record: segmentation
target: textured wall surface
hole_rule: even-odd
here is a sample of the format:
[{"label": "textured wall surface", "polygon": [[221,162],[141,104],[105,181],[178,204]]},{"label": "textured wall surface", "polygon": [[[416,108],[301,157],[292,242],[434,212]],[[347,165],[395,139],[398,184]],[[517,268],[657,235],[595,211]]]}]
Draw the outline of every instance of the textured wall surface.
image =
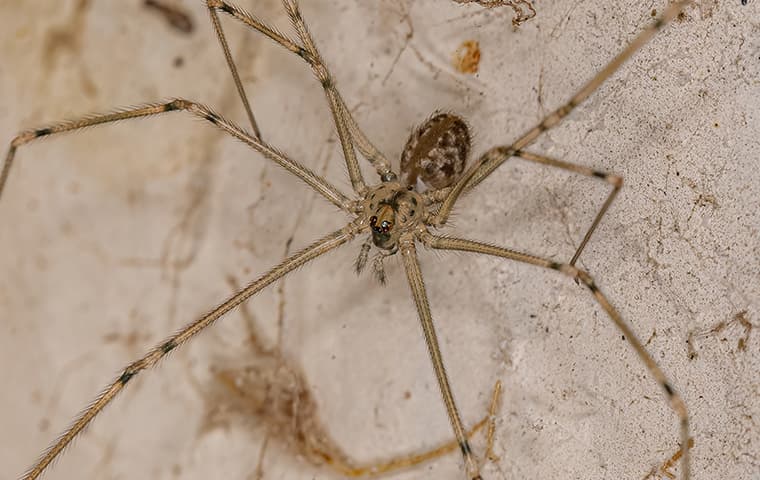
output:
[{"label": "textured wall surface", "polygon": [[[0,206],[0,457],[2,479],[18,476],[93,396],[129,362],[267,268],[345,221],[344,216],[298,181],[207,124],[178,112],[45,140],[22,148]],[[701,0],[651,42],[558,127],[541,136],[532,150],[624,176],[625,186],[580,260],[628,321],[687,402],[694,430],[693,479],[757,479],[760,471],[760,212],[760,2]],[[389,285],[381,288],[368,273],[358,278],[351,270],[362,240],[294,272],[133,383],[56,464],[47,478],[200,478],[329,479],[342,477],[316,462],[305,445],[317,438],[333,456],[339,450],[363,463],[421,451],[452,438],[398,256],[387,262]],[[473,255],[421,251],[421,261],[444,355],[464,419],[470,426],[484,415],[495,380],[505,384],[494,444],[499,460],[485,465],[484,478],[643,479],[678,450],[677,420],[645,368],[587,291],[554,272]],[[397,159],[411,128],[439,108],[465,115],[475,134],[474,154],[508,143],[560,105],[647,25],[664,2],[536,1],[537,16],[515,30],[510,10],[460,6],[442,1],[303,1],[304,15],[355,117],[386,156]],[[168,2],[188,13],[194,28],[183,32],[141,1],[0,2],[0,140],[8,143],[18,131],[89,113],[173,97],[197,99],[238,122],[246,120],[201,1]],[[567,261],[610,188],[602,182],[512,159],[460,203],[448,232]],[[224,17],[231,44],[266,139],[347,191],[350,185],[320,85],[301,61]],[[386,477],[396,479],[464,479],[458,453]],[[452,54],[465,40],[478,40],[482,54],[477,75],[461,73],[452,67]],[[288,33],[289,24],[276,1],[241,2]],[[475,452],[483,455],[483,439],[476,437]]]}]

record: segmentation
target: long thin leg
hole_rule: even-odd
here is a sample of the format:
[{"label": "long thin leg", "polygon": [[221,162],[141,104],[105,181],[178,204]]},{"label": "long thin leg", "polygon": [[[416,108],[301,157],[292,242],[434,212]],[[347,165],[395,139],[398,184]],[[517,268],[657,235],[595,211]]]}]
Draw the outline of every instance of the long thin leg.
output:
[{"label": "long thin leg", "polygon": [[92,420],[104,407],[108,405],[133,377],[142,371],[152,367],[167,354],[186,342],[234,308],[270,284],[291,271],[351,240],[363,228],[351,223],[345,227],[326,236],[297,253],[291,256],[232,296],[211,311],[195,321],[187,325],[177,333],[152,349],[143,357],[127,366],[118,378],[113,381],[84,411],[74,422],[42,456],[37,462],[24,476],[24,480],[35,480],[61,452]]},{"label": "long thin leg", "polygon": [[339,133],[342,127],[348,130],[359,149],[376,169],[378,174],[382,176],[390,172],[390,165],[384,157],[367,138],[353,118],[337,88],[330,72],[325,64],[301,15],[297,0],[282,0],[294,24],[300,38],[311,55],[312,67],[327,93],[333,113],[336,118],[336,125],[340,122],[345,123],[345,128],[338,125]]},{"label": "long thin leg", "polygon": [[681,0],[670,5],[665,11],[662,16],[644,30],[620,53],[614,58],[598,73],[579,90],[569,101],[547,116],[538,124],[509,146],[494,147],[479,158],[463,175],[455,184],[444,200],[433,221],[437,227],[445,224],[453,206],[463,191],[476,185],[489,175],[505,161],[534,142],[539,135],[557,124],[587,98],[629,58],[644,45],[688,4],[691,0]]},{"label": "long thin leg", "polygon": [[212,25],[223,52],[237,90],[256,138],[261,139],[261,133],[255,118],[235,64],[227,41],[217,13],[215,9],[207,5]]},{"label": "long thin leg", "polygon": [[332,203],[347,212],[352,212],[354,203],[336,188],[304,166],[288,157],[263,141],[253,137],[238,126],[222,117],[203,105],[183,99],[175,99],[169,102],[149,104],[111,113],[86,117],[71,121],[54,124],[47,127],[29,130],[21,133],[12,140],[0,174],[0,199],[1,197],[18,147],[43,137],[81,129],[100,124],[110,123],[127,119],[151,116],[170,111],[186,111],[217,126],[229,134],[247,144],[267,158],[273,161],[302,180]]},{"label": "long thin leg", "polygon": [[[623,184],[622,177],[596,170],[583,166],[524,151],[516,151],[514,156],[530,161],[545,165],[559,168],[583,175],[602,179],[613,186],[613,190],[609,194],[586,233],[584,237],[573,256],[569,264],[574,265],[603,217],[616,197]],[[446,188],[424,192],[423,197],[427,205],[444,201],[453,187],[446,187]],[[475,186],[470,183],[465,190],[466,191]]]},{"label": "long thin leg", "polygon": [[[329,71],[323,61],[305,25],[296,2],[284,0],[285,8],[303,44],[299,45],[293,40],[238,6],[224,0],[207,0],[207,5],[210,11],[220,10],[263,34],[279,45],[297,55],[307,62],[323,86],[341,142],[350,177],[355,191],[361,192],[364,183],[353,148],[355,142],[356,146],[373,166],[381,177],[390,173],[390,164],[374,145],[370,142],[361,130],[346,106]],[[223,32],[219,38],[227,57],[230,48],[224,48]],[[228,60],[231,69],[236,72],[230,56]],[[242,99],[245,95],[240,84],[238,88]],[[220,23],[218,31],[222,32]]]},{"label": "long thin leg", "polygon": [[362,154],[374,167],[376,171],[383,181],[393,180],[387,176],[392,175],[390,164],[383,154],[374,145],[366,136],[353,117],[337,89],[335,91],[338,96],[343,113],[356,146]]},{"label": "long thin leg", "polygon": [[359,167],[354,148],[353,139],[350,133],[348,123],[345,117],[345,111],[341,105],[341,100],[338,94],[334,79],[325,64],[302,17],[298,4],[296,0],[283,0],[282,2],[301,40],[311,59],[310,66],[322,85],[326,95],[331,110],[343,151],[353,188],[359,194],[363,193],[367,187]]},{"label": "long thin leg", "polygon": [[686,406],[679,394],[673,388],[663,372],[646,350],[629,326],[598,288],[593,279],[588,273],[569,264],[562,264],[543,258],[483,243],[463,239],[437,236],[425,231],[419,234],[419,238],[425,245],[435,249],[464,251],[496,256],[558,271],[584,284],[591,292],[597,302],[608,315],[634,349],[649,371],[665,392],[671,407],[679,417],[680,421],[681,447],[683,451],[681,464],[683,480],[689,480],[689,433],[688,416]]},{"label": "long thin leg", "polygon": [[569,263],[574,266],[576,262],[598,225],[617,195],[623,183],[622,177],[596,170],[583,166],[524,151],[518,151],[515,155],[526,160],[578,173],[586,176],[599,178],[614,186],[599,211]]},{"label": "long thin leg", "polygon": [[[346,121],[348,128],[357,147],[376,169],[379,175],[384,178],[390,173],[390,164],[381,152],[372,144],[358,125],[346,106],[344,101],[337,89],[333,86],[341,108],[341,114]],[[213,27],[220,43],[239,95],[245,109],[256,138],[261,140],[261,134],[253,113],[231,53],[229,46],[217,13],[217,8],[209,2],[207,6]],[[288,45],[284,45],[275,38],[273,40],[286,48],[290,49]]]},{"label": "long thin leg", "polygon": [[416,251],[415,242],[411,235],[398,241],[408,280],[422,326],[433,367],[454,434],[463,455],[467,474],[471,480],[481,480],[478,466],[469,444],[451,389],[445,369],[434,326]]},{"label": "long thin leg", "polygon": [[224,1],[214,0],[207,0],[208,9],[219,9],[242,21],[253,28],[263,33],[271,39],[305,59],[312,69],[324,88],[337,130],[353,189],[360,194],[367,189],[359,167],[350,133],[338,100],[334,92],[334,82],[328,70],[324,65],[300,15],[300,11],[295,3],[283,1],[286,10],[304,46],[300,46],[277,31],[235,5]]}]

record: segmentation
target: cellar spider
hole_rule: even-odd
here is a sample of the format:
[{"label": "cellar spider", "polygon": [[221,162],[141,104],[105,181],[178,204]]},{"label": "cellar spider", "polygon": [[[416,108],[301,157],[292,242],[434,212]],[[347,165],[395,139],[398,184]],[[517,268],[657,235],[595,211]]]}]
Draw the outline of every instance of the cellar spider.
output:
[{"label": "cellar spider", "polygon": [[[291,39],[228,1],[208,0],[207,6],[251,125],[251,134],[203,105],[187,99],[176,99],[24,131],[13,139],[0,172],[0,199],[4,192],[18,147],[37,139],[98,124],[180,110],[207,122],[236,138],[300,179],[325,199],[350,216],[349,223],[296,253],[222,303],[218,307],[159,344],[145,356],[129,365],[42,456],[23,478],[36,479],[88,423],[141,371],[154,365],[162,358],[263,288],[297,268],[359,236],[364,238],[356,263],[357,272],[369,267],[382,282],[384,278],[384,259],[400,255],[423,329],[441,395],[463,460],[466,479],[480,479],[480,464],[472,450],[451,389],[440,352],[416,252],[417,243],[436,250],[456,250],[494,256],[556,271],[585,286],[643,361],[648,371],[660,385],[680,420],[681,446],[688,445],[688,418],[684,404],[663,373],[589,275],[575,265],[588,241],[623,183],[619,177],[525,151],[540,135],[556,125],[586,98],[628,58],[679,12],[687,2],[674,3],[564,105],[554,111],[508,146],[492,147],[467,166],[470,134],[464,121],[453,114],[435,113],[412,134],[402,156],[401,169],[395,172],[386,157],[376,148],[354,120],[301,17],[297,3],[292,0],[283,1],[284,8],[294,25],[297,40]],[[561,262],[457,237],[440,236],[433,232],[448,222],[452,209],[461,195],[474,188],[511,156],[607,181],[613,187],[571,259]],[[323,86],[341,145],[353,192],[348,195],[297,161],[288,157],[267,143],[262,136],[231,57],[219,19],[219,13],[224,13],[258,31],[305,61]],[[375,181],[367,181],[361,171],[356,150],[371,164],[378,176]],[[681,459],[681,477],[689,479],[688,448],[684,447]]]}]

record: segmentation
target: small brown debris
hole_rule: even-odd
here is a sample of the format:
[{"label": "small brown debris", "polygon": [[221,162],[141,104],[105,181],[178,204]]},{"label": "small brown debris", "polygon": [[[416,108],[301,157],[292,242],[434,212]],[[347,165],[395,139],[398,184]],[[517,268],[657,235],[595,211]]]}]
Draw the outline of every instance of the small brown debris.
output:
[{"label": "small brown debris", "polygon": [[716,336],[721,342],[732,343],[736,334],[737,327],[743,330],[743,332],[736,341],[736,348],[735,352],[742,352],[746,351],[752,330],[757,326],[749,320],[747,310],[742,310],[735,314],[732,319],[720,321],[715,325],[707,330],[702,332],[690,332],[687,341],[689,359],[692,360],[698,356],[694,347],[695,339],[705,338],[709,336]]},{"label": "small brown debris", "polygon": [[505,6],[512,8],[514,12],[514,16],[511,23],[516,27],[536,16],[536,11],[531,2],[527,0],[453,0],[454,2],[462,4],[472,3],[476,3],[481,6],[488,9]]},{"label": "small brown debris", "polygon": [[481,56],[481,52],[479,46],[479,42],[472,40],[466,40],[458,47],[454,54],[453,61],[453,65],[460,73],[473,74],[477,73]]},{"label": "small brown debris", "polygon": [[194,23],[190,15],[177,7],[158,0],[145,0],[144,5],[146,8],[151,9],[161,14],[169,24],[172,27],[182,33],[189,34],[194,31]]},{"label": "small brown debris", "polygon": [[[668,478],[669,479],[675,479],[676,477],[670,470],[679,461],[683,454],[683,448],[679,448],[679,450],[662,464],[659,468],[655,468],[646,475],[643,480],[651,480]],[[691,450],[694,445],[694,438],[688,438],[688,449]]]}]

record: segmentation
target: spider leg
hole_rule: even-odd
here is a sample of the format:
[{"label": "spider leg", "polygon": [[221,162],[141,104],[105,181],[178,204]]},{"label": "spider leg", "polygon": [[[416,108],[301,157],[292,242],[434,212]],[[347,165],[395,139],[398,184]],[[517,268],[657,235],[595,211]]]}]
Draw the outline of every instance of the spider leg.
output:
[{"label": "spider leg", "polygon": [[524,151],[518,151],[515,155],[523,159],[533,162],[559,168],[591,177],[600,178],[613,186],[605,201],[599,210],[572,258],[569,263],[573,267],[601,220],[616,197],[623,184],[623,179],[619,176],[596,170],[583,166]]},{"label": "spider leg", "polygon": [[288,15],[311,60],[309,63],[315,75],[323,86],[333,117],[343,151],[352,185],[357,194],[362,194],[367,188],[359,167],[353,142],[345,116],[345,111],[341,105],[341,101],[337,92],[334,79],[324,63],[303,19],[296,0],[283,0],[283,4]]},{"label": "spider leg", "polygon": [[411,234],[400,239],[399,246],[408,280],[422,326],[426,342],[442,397],[455,437],[463,456],[467,475],[470,480],[482,480],[477,463],[473,454],[452,392],[444,365],[431,315],[430,308],[418,259],[416,251],[415,240]]},{"label": "spider leg", "polygon": [[[600,178],[614,187],[597,213],[595,218],[573,256],[569,264],[574,265],[603,217],[616,197],[623,183],[622,177],[593,169],[583,166],[520,150],[514,152],[514,156],[533,162],[559,168],[591,177]],[[423,198],[427,204],[431,204],[444,201],[453,187],[447,187],[442,189],[423,192]],[[471,184],[466,187],[465,192],[475,186]],[[434,217],[428,221],[434,221]]]},{"label": "spider leg", "polygon": [[689,429],[687,409],[685,403],[672,386],[663,372],[635,335],[629,326],[598,288],[593,279],[588,273],[569,264],[558,263],[551,260],[479,242],[464,239],[438,236],[430,234],[427,230],[423,230],[418,236],[425,245],[434,249],[462,251],[496,256],[558,271],[578,281],[587,287],[599,305],[608,315],[612,321],[625,337],[643,362],[651,375],[660,385],[665,393],[671,407],[679,417],[682,455],[681,460],[681,480],[689,480]]},{"label": "spider leg", "polygon": [[492,148],[479,158],[462,176],[453,186],[446,196],[433,220],[434,226],[441,226],[446,223],[452,208],[459,197],[465,190],[472,188],[489,175],[505,161],[533,143],[539,135],[557,124],[587,98],[608,78],[619,69],[621,65],[643,46],[687,5],[691,0],[681,0],[670,5],[660,17],[636,36],[626,48],[615,57],[598,73],[581,88],[569,101],[547,116],[510,146],[501,146]]},{"label": "spider leg", "polygon": [[334,113],[336,125],[340,135],[341,127],[339,123],[344,122],[354,141],[359,149],[375,168],[378,174],[383,177],[390,173],[390,164],[374,145],[367,138],[354,119],[347,107],[335,84],[334,80],[317,49],[312,37],[301,15],[297,0],[283,0],[284,5],[303,43],[309,51],[314,62],[312,68],[324,87]]},{"label": "spider leg", "polygon": [[[207,0],[207,6],[212,14],[212,20],[218,36],[234,78],[240,95],[245,105],[248,103],[217,16],[215,10],[220,10],[265,35],[276,43],[297,55],[307,62],[322,85],[329,104],[341,144],[349,175],[354,190],[360,194],[367,189],[358,164],[354,147],[357,147],[373,166],[381,177],[390,174],[390,164],[374,145],[369,141],[352,116],[336,87],[334,79],[324,62],[303,20],[297,2],[290,0],[283,0],[284,7],[303,45],[300,45],[280,32],[239,7],[224,0]],[[252,119],[252,112],[248,115]]]},{"label": "spider leg", "polygon": [[119,376],[77,417],[72,425],[48,448],[37,462],[24,476],[24,480],[35,480],[63,450],[125,387],[130,380],[142,371],[151,368],[169,353],[195,336],[227,313],[270,284],[293,270],[326,253],[346,243],[365,228],[354,222],[326,236],[288,258],[242,289],[205,315],[188,324],[175,334],[153,348],[141,358],[127,366]]},{"label": "spider leg", "polygon": [[289,158],[278,150],[257,138],[253,137],[238,126],[222,117],[203,105],[185,99],[175,99],[169,102],[148,104],[110,113],[90,116],[66,122],[57,123],[46,127],[28,130],[19,134],[12,140],[0,174],[0,199],[3,193],[17,149],[21,146],[43,137],[86,128],[91,126],[135,118],[151,116],[170,111],[186,111],[220,128],[229,134],[247,144],[267,158],[273,161],[302,180],[332,203],[347,212],[352,212],[352,201],[336,188],[301,164]]},{"label": "spider leg", "polygon": [[215,8],[211,6],[211,2],[207,2],[207,6],[213,28],[218,39],[227,63],[240,98],[242,102],[253,131],[254,135],[257,139],[261,139],[261,133],[257,123],[238,72],[237,67],[234,62],[231,51],[222,27],[219,17]]},{"label": "spider leg", "polygon": [[[236,6],[227,4],[226,10],[224,2],[218,2],[208,1],[207,6],[213,27],[221,46],[238,92],[254,132],[255,137],[261,139],[261,134],[235,64],[218,15],[217,10],[221,9],[256,29],[266,34],[266,31],[261,30],[238,17],[238,15],[247,15],[250,21],[254,21],[254,17],[242,11],[235,12]],[[337,88],[333,87],[336,95],[340,102],[342,114],[346,121],[352,137],[361,153],[374,165],[381,176],[390,172],[390,164],[384,156],[368,139],[351,114]],[[286,36],[267,35],[278,44],[293,52],[298,54],[297,45],[291,40],[285,42]],[[276,32],[272,27],[268,27],[270,32]],[[263,26],[263,22],[257,21]]]},{"label": "spider leg", "polygon": [[389,162],[385,157],[366,136],[353,117],[346,105],[343,99],[336,88],[335,90],[340,102],[343,113],[356,146],[362,154],[376,170],[377,174],[384,180],[390,175],[393,175]]}]

